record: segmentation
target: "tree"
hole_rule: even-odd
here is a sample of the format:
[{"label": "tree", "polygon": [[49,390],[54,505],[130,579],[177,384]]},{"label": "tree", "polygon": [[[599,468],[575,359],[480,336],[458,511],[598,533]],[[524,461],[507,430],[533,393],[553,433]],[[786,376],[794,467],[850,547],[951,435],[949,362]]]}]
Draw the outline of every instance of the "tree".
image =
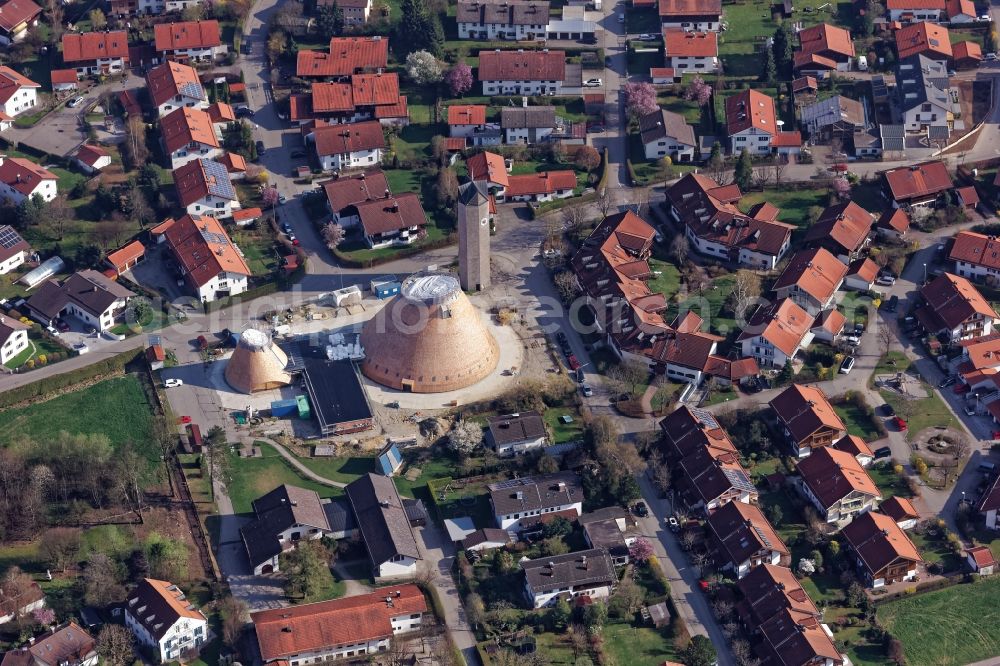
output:
[{"label": "tree", "polygon": [[888,325],[879,325],[878,337],[882,350],[883,356],[888,355],[892,345],[894,337],[892,332]]},{"label": "tree", "polygon": [[611,193],[606,187],[603,191],[599,192],[596,204],[603,217],[607,217],[610,212],[614,207],[614,201]]},{"label": "tree", "polygon": [[579,232],[585,220],[585,214],[584,209],[580,206],[571,206],[564,207],[562,212],[563,228],[568,232],[572,234]]},{"label": "tree", "polygon": [[204,7],[199,3],[193,3],[191,4],[187,4],[182,11],[182,20],[186,22],[194,22],[201,21],[204,17]]},{"label": "tree", "polygon": [[79,246],[74,254],[73,261],[74,267],[78,270],[95,267],[101,261],[102,255],[102,251],[98,246],[91,244],[87,244]]},{"label": "tree", "polygon": [[304,598],[309,598],[318,593],[329,576],[330,554],[329,550],[318,540],[307,540],[299,542],[296,548],[286,554],[285,561],[281,567],[287,576],[287,586],[289,595]]},{"label": "tree", "polygon": [[448,434],[447,441],[448,447],[453,451],[464,454],[470,454],[482,444],[483,438],[483,428],[477,422],[470,420],[463,420],[457,422]]},{"label": "tree", "polygon": [[690,248],[687,238],[683,234],[675,236],[670,245],[670,255],[679,266],[684,265],[687,261]]},{"label": "tree", "polygon": [[20,230],[26,230],[30,227],[38,225],[44,220],[44,213],[46,205],[41,196],[36,193],[20,202],[17,206],[14,226]]},{"label": "tree", "polygon": [[112,215],[111,219],[101,221],[96,224],[92,233],[92,238],[102,251],[106,252],[113,247],[119,247],[127,236],[126,231],[128,226],[120,214],[116,212]]},{"label": "tree", "polygon": [[459,191],[459,184],[457,176],[453,168],[446,167],[439,170],[438,176],[436,182],[435,194],[437,199],[438,206],[443,209],[452,207],[457,200]]},{"label": "tree", "polygon": [[342,226],[338,224],[332,223],[323,226],[321,234],[327,247],[332,250],[336,249],[344,239],[345,232]]},{"label": "tree", "polygon": [[343,13],[336,1],[330,5],[323,5],[318,8],[316,21],[317,29],[324,41],[328,41],[333,37],[339,36],[344,32],[345,21]]},{"label": "tree", "polygon": [[735,182],[742,192],[747,192],[751,186],[753,177],[753,166],[751,156],[745,147],[741,152],[735,168],[733,177]]},{"label": "tree", "polygon": [[80,552],[81,542],[80,530],[70,528],[56,527],[50,529],[43,533],[39,547],[39,552],[47,566],[60,570],[65,573],[68,568],[75,563]]},{"label": "tree", "polygon": [[34,583],[31,577],[23,572],[16,564],[8,568],[0,582],[0,613],[14,615],[16,619],[21,615],[20,611],[25,604],[21,601],[27,598],[33,589]]},{"label": "tree", "polygon": [[845,177],[834,178],[831,184],[832,189],[839,199],[849,198],[851,191],[851,184]]},{"label": "tree", "polygon": [[131,631],[124,626],[112,624],[105,624],[98,635],[96,648],[104,663],[110,666],[125,666],[132,663],[134,658],[135,638]]},{"label": "tree", "polygon": [[107,20],[105,14],[99,9],[94,9],[89,12],[89,18],[91,25],[91,30],[94,32],[99,32],[105,30],[107,27]]},{"label": "tree", "polygon": [[276,187],[265,187],[262,196],[262,203],[268,208],[274,208],[279,201],[279,194]]},{"label": "tree", "polygon": [[232,596],[226,596],[220,601],[218,606],[222,620],[222,636],[224,644],[231,649],[235,649],[239,642],[248,619],[248,607],[245,601]]},{"label": "tree", "polygon": [[269,60],[273,63],[276,63],[284,53],[287,47],[288,39],[286,33],[280,30],[272,30],[268,37],[266,48]]},{"label": "tree", "polygon": [[435,56],[440,56],[443,50],[444,38],[444,33],[438,14],[432,13],[422,0],[403,0],[401,8],[401,17],[396,29],[396,33],[392,42],[401,61],[413,51],[424,50]]},{"label": "tree", "polygon": [[882,5],[875,0],[868,0],[862,17],[861,28],[862,35],[866,37],[870,37],[874,34],[875,26],[875,19],[885,13]]},{"label": "tree", "polygon": [[743,321],[749,307],[753,302],[759,298],[762,292],[760,276],[756,273],[746,269],[737,270],[732,293],[734,312],[738,321]]},{"label": "tree", "polygon": [[787,22],[780,25],[775,31],[771,48],[773,57],[779,73],[783,76],[790,76],[792,71],[792,65],[794,50],[794,39],[790,28]]},{"label": "tree", "polygon": [[606,604],[601,601],[593,601],[592,603],[584,607],[583,616],[583,622],[587,629],[593,632],[599,632],[607,621],[608,615],[608,610]]},{"label": "tree", "polygon": [[45,214],[43,220],[48,232],[59,241],[63,240],[68,223],[75,218],[75,214],[74,209],[69,206],[65,195],[60,195],[48,203],[45,209]]},{"label": "tree", "polygon": [[701,76],[695,75],[691,80],[684,93],[684,99],[691,101],[696,101],[699,106],[705,106],[711,98],[712,92],[711,86],[705,82]]},{"label": "tree", "polygon": [[163,536],[156,532],[152,532],[146,537],[144,548],[151,576],[159,579],[176,581],[187,579],[188,548],[185,542]]},{"label": "tree", "polygon": [[34,622],[43,627],[48,627],[56,623],[56,613],[50,608],[44,607],[36,609],[32,613],[32,618]]},{"label": "tree", "polygon": [[553,280],[562,301],[567,304],[571,303],[580,295],[581,291],[575,274],[572,271],[564,270],[554,274]]},{"label": "tree", "polygon": [[648,539],[639,537],[635,540],[629,548],[629,555],[631,560],[638,564],[646,564],[650,558],[654,553],[654,548]]},{"label": "tree", "polygon": [[132,181],[126,192],[125,197],[126,215],[132,220],[138,223],[141,230],[148,224],[155,220],[155,215],[148,201],[144,191],[137,181]]},{"label": "tree", "polygon": [[620,618],[628,618],[637,612],[643,604],[644,598],[644,590],[638,585],[637,585],[632,577],[625,575],[619,583],[614,593],[608,603],[609,612]]},{"label": "tree", "polygon": [[626,110],[633,119],[656,111],[659,107],[657,103],[656,90],[651,83],[643,82],[627,82],[621,87],[625,100]]},{"label": "tree", "polygon": [[417,85],[424,86],[435,84],[441,81],[443,77],[443,70],[441,64],[432,54],[425,50],[419,50],[409,54],[406,59],[406,70],[408,75]]},{"label": "tree", "polygon": [[566,554],[571,551],[569,547],[562,538],[556,537],[553,537],[542,540],[541,549],[544,556],[551,557]]},{"label": "tree", "polygon": [[601,161],[601,157],[597,150],[591,146],[582,145],[578,147],[575,151],[573,156],[574,164],[579,168],[588,172],[592,172],[600,166]]},{"label": "tree", "polygon": [[126,139],[124,144],[126,164],[131,168],[139,168],[143,165],[149,164],[149,151],[146,142],[146,127],[140,115],[129,116],[126,126]]},{"label": "tree", "polygon": [[63,22],[64,14],[63,3],[59,0],[46,0],[46,7],[49,30],[49,45],[59,44],[64,30]]},{"label": "tree", "polygon": [[670,470],[661,451],[658,448],[651,453],[648,464],[651,479],[658,490],[662,493],[666,493],[671,486],[672,481]]},{"label": "tree", "polygon": [[445,80],[450,92],[453,97],[460,97],[472,89],[474,81],[471,68],[463,62],[459,62],[449,69],[445,75]]},{"label": "tree", "polygon": [[762,77],[762,81],[771,84],[777,80],[777,70],[773,51],[769,49],[765,54],[765,65]]},{"label": "tree", "polygon": [[84,584],[84,599],[87,605],[102,607],[119,600],[124,597],[125,590],[121,583],[123,573],[121,565],[113,560],[106,554],[98,552],[89,556],[82,576]]},{"label": "tree", "polygon": [[711,666],[715,663],[717,656],[716,650],[710,639],[702,635],[694,635],[688,646],[683,652],[682,657],[683,661],[686,666]]},{"label": "tree", "polygon": [[550,614],[550,621],[554,630],[561,633],[568,627],[572,614],[572,610],[568,602],[564,597],[560,597]]}]

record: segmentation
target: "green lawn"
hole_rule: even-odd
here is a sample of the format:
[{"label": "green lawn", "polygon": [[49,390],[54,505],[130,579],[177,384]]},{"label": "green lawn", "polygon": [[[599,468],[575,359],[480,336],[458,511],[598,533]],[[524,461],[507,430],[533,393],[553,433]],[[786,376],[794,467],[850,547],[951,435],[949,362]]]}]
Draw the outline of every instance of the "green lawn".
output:
[{"label": "green lawn", "polygon": [[348,483],[367,473],[376,471],[377,462],[375,458],[369,457],[344,457],[328,458],[319,457],[315,458],[298,458],[301,462],[314,472],[328,479],[339,482]]},{"label": "green lawn", "polygon": [[[956,427],[957,423],[951,412],[938,394],[933,392],[926,399],[912,400],[906,400],[891,392],[882,390],[879,395],[896,410],[897,414],[904,415],[908,422],[907,439],[911,439],[925,428],[938,426],[947,427]],[[922,383],[930,392],[929,385]]]},{"label": "green lawn", "polygon": [[834,405],[834,409],[844,422],[847,427],[849,434],[858,436],[867,442],[873,441],[879,438],[880,434],[876,427],[874,422],[870,416],[863,410],[851,402],[842,402]]},{"label": "green lawn", "polygon": [[555,666],[572,666],[578,663],[573,650],[566,636],[549,632],[534,635],[536,642],[536,656],[540,658],[544,664]]},{"label": "green lawn", "polygon": [[778,219],[789,224],[793,224],[804,230],[808,225],[808,211],[814,207],[825,208],[829,195],[829,189],[823,188],[800,190],[790,190],[766,188],[763,192],[752,192],[745,195],[740,202],[740,208],[745,212],[755,204],[765,201],[772,203],[780,209]]},{"label": "green lawn", "polygon": [[386,169],[384,172],[390,190],[395,194],[400,194],[405,192],[422,193],[422,182],[423,171],[412,169]]},{"label": "green lawn", "polygon": [[233,241],[240,248],[253,276],[258,276],[268,275],[278,268],[280,260],[279,253],[276,249],[275,239],[269,230],[262,232],[238,231],[233,233]]},{"label": "green lawn", "polygon": [[650,291],[654,293],[661,293],[665,295],[668,301],[676,295],[680,288],[680,274],[679,270],[675,264],[658,259],[652,258],[648,262],[652,271],[654,272],[654,277],[647,282]]},{"label": "green lawn", "polygon": [[889,464],[879,464],[871,466],[868,470],[869,474],[881,492],[883,502],[893,496],[899,496],[905,498],[911,498],[913,495],[904,477],[897,475],[893,469],[893,465]]},{"label": "green lawn", "polygon": [[322,498],[340,495],[342,490],[320,484],[304,477],[270,447],[261,446],[263,458],[242,458],[235,454],[230,454],[230,463],[232,479],[228,486],[229,495],[236,513],[252,513],[251,502],[282,484],[291,484],[316,491]]},{"label": "green lawn", "polygon": [[964,558],[956,554],[945,538],[929,538],[915,530],[908,533],[924,561],[928,564],[939,564],[945,572],[964,571]]},{"label": "green lawn", "polygon": [[723,310],[734,286],[735,277],[731,275],[724,275],[712,281],[710,286],[706,287],[701,293],[692,293],[679,304],[673,302],[669,303],[665,319],[670,322],[680,311],[693,311],[705,320],[701,330],[724,336],[738,329],[736,322],[727,308],[724,317]]},{"label": "green lawn", "polygon": [[159,449],[154,436],[154,420],[138,377],[128,376],[106,380],[86,388],[26,407],[0,412],[0,445],[8,445],[23,437],[29,437],[39,442],[54,439],[62,430],[73,434],[105,434],[113,445],[120,446],[128,442],[135,444],[139,452],[158,459]]},{"label": "green lawn", "polygon": [[1000,654],[1000,634],[993,630],[1000,622],[1000,578],[995,577],[969,585],[960,585],[884,604],[878,607],[878,618],[888,631],[903,643],[907,663],[916,666],[947,666],[972,663]]},{"label": "green lawn", "polygon": [[612,663],[633,666],[658,666],[666,660],[676,660],[677,656],[673,644],[672,632],[668,626],[660,630],[646,626],[634,626],[630,624],[607,624],[603,630],[604,648],[607,655],[611,657]]},{"label": "green lawn", "polygon": [[447,126],[443,124],[432,125],[428,124],[411,124],[401,130],[399,134],[392,137],[392,148],[395,154],[401,162],[427,159],[431,157],[431,139],[436,135],[447,136]]},{"label": "green lawn", "polygon": [[[564,407],[559,407],[546,410],[543,415],[543,419],[551,435],[553,444],[558,444],[578,439],[582,437],[584,428],[581,418],[575,409]],[[560,421],[560,416],[569,415],[574,419],[571,423],[565,424]]]}]

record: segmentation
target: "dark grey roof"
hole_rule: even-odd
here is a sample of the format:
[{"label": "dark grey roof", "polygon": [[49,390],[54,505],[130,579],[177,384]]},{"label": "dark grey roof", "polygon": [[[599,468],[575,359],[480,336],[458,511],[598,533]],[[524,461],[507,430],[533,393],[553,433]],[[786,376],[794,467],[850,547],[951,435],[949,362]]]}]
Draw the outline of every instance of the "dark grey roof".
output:
[{"label": "dark grey roof", "polygon": [[840,122],[845,122],[858,127],[865,126],[865,115],[864,108],[861,102],[840,95],[836,95],[827,99],[803,106],[801,110],[801,119],[803,123],[816,123],[820,128]]},{"label": "dark grey roof", "polygon": [[547,25],[549,18],[549,2],[512,2],[505,0],[495,1],[489,2],[475,1],[459,2],[456,9],[456,22],[461,23],[491,24],[508,25]]},{"label": "dark grey roof", "polygon": [[579,475],[569,472],[562,472],[553,474],[521,478],[489,485],[491,501],[497,515],[505,515],[561,506],[583,501],[583,491]]},{"label": "dark grey roof", "polygon": [[597,509],[591,512],[582,514],[578,517],[577,521],[581,526],[589,523],[610,520],[616,520],[621,519],[630,520],[629,512],[620,506],[611,506]]},{"label": "dark grey roof", "polygon": [[241,534],[252,565],[256,566],[281,553],[282,549],[278,536],[282,532],[297,524],[305,525],[326,531],[330,529],[326,513],[318,495],[315,491],[287,485],[282,485],[253,501],[252,505],[257,518],[241,528]]},{"label": "dark grey roof", "polygon": [[373,565],[378,566],[398,554],[421,559],[406,511],[391,478],[369,473],[346,485],[346,494],[356,518],[361,535]]},{"label": "dark grey roof", "polygon": [[504,107],[501,111],[501,128],[505,129],[516,128],[552,128],[556,126],[556,119],[555,108],[551,106],[537,106],[535,107]]},{"label": "dark grey roof", "polygon": [[354,515],[346,498],[335,498],[322,505],[328,522],[330,531],[335,533],[344,532],[349,532],[357,529],[357,524]]},{"label": "dark grey roof", "polygon": [[528,585],[535,593],[545,593],[556,588],[589,584],[614,584],[617,580],[613,564],[607,552],[602,549],[592,549],[551,557],[546,557],[521,562],[520,566],[524,572]]},{"label": "dark grey roof", "polygon": [[461,542],[463,548],[467,550],[485,543],[493,543],[506,544],[511,542],[511,538],[507,531],[497,528],[487,528],[477,530],[469,535]]},{"label": "dark grey roof", "polygon": [[625,555],[628,551],[624,535],[618,525],[617,521],[613,519],[589,522],[583,525],[583,529],[591,545],[595,548],[602,548],[615,555]]},{"label": "dark grey roof", "polygon": [[947,125],[930,125],[928,128],[928,138],[931,140],[946,140],[949,138],[950,132]]},{"label": "dark grey roof", "polygon": [[891,151],[902,152],[905,148],[905,131],[903,125],[892,125],[884,124],[879,127],[883,151]]},{"label": "dark grey roof", "polygon": [[101,314],[119,298],[130,298],[136,294],[94,270],[88,269],[73,274],[61,283],[51,280],[41,285],[36,293],[28,299],[28,306],[52,320],[71,302],[87,312],[97,316]]},{"label": "dark grey roof", "polygon": [[405,513],[411,524],[421,521],[426,521],[428,517],[426,508],[422,500],[418,499],[407,499],[402,500]]},{"label": "dark grey roof", "polygon": [[529,411],[516,414],[495,416],[488,419],[488,425],[491,436],[495,444],[500,445],[535,439],[546,436],[546,430],[541,415],[533,411]]},{"label": "dark grey roof", "polygon": [[947,90],[949,86],[946,63],[928,58],[922,55],[915,55],[902,60],[897,64],[896,73],[897,97],[904,112],[924,103],[931,103],[946,111],[951,108]]},{"label": "dark grey roof", "polygon": [[671,138],[682,144],[694,147],[696,143],[694,130],[681,115],[664,109],[659,109],[648,114],[641,116],[639,121],[640,127],[641,141],[645,144],[667,137]]},{"label": "dark grey roof", "polygon": [[458,199],[461,204],[472,206],[477,206],[484,202],[488,201],[488,191],[485,182],[479,181],[471,181],[460,185]]}]

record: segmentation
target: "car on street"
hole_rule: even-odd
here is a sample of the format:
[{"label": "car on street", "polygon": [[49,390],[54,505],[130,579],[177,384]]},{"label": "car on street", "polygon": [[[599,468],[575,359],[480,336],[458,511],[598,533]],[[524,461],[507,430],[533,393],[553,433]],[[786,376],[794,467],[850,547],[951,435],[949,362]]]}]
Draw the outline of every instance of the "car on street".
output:
[{"label": "car on street", "polygon": [[1000,430],[993,430],[991,434],[991,439],[996,440],[1000,440]]},{"label": "car on street", "polygon": [[988,52],[990,53],[986,53],[984,57],[986,61],[995,61],[999,58],[995,52]]},{"label": "car on street", "polygon": [[883,286],[892,286],[895,282],[895,278],[891,276],[887,275],[882,275],[877,278],[876,283]]},{"label": "car on street", "polygon": [[626,22],[625,14],[623,13],[619,13],[617,19],[618,23],[622,23],[622,24]]},{"label": "car on street", "polygon": [[898,305],[898,296],[893,295],[886,301],[884,306],[886,311],[892,313],[896,312]]},{"label": "car on street", "polygon": [[882,409],[882,413],[888,417],[892,417],[896,415],[895,411],[891,404],[887,403],[884,403],[881,408]]},{"label": "car on street", "polygon": [[652,33],[643,33],[638,36],[638,39],[644,41],[655,41],[660,39],[660,35]]},{"label": "car on street", "polygon": [[77,352],[79,356],[85,354],[89,352],[89,348],[85,343],[81,342],[77,342],[72,345],[73,350]]},{"label": "car on street", "polygon": [[192,421],[192,417],[191,417],[187,415],[183,415],[178,418],[178,422],[182,424],[190,424]]},{"label": "car on street", "polygon": [[848,345],[857,346],[860,342],[860,338],[856,336],[852,335],[848,335],[843,338],[843,342]]},{"label": "car on street", "polygon": [[567,362],[572,370],[575,371],[580,368],[582,364],[579,361],[572,353],[567,356]]},{"label": "car on street", "polygon": [[283,222],[281,226],[282,229],[284,233],[289,234],[294,233],[290,224],[286,222]]},{"label": "car on street", "polygon": [[556,334],[556,338],[559,344],[562,345],[567,343],[568,339],[565,333],[559,330]]},{"label": "car on street", "polygon": [[602,133],[605,131],[605,127],[599,124],[595,124],[588,127],[587,131],[591,133]]},{"label": "car on street", "polygon": [[851,356],[847,356],[844,360],[841,365],[839,372],[841,374],[849,374],[853,368],[855,364],[855,357]]},{"label": "car on street", "polygon": [[184,385],[183,384],[183,380],[175,378],[169,378],[164,381],[165,388],[172,388]]},{"label": "car on street", "polygon": [[74,108],[80,105],[84,102],[85,98],[80,96],[71,100],[67,103],[67,107]]},{"label": "car on street", "polygon": [[859,337],[864,334],[865,329],[865,324],[857,323],[854,328],[854,335]]},{"label": "car on street", "polygon": [[673,516],[669,516],[666,521],[667,525],[671,532],[677,533],[681,529],[678,520]]},{"label": "car on street", "polygon": [[979,20],[981,21],[985,21],[987,22],[992,21],[991,15],[989,14],[983,14],[979,16]]},{"label": "car on street", "polygon": [[648,509],[645,503],[639,500],[633,507],[633,513],[640,517],[646,517],[648,514]]},{"label": "car on street", "polygon": [[46,331],[51,335],[55,337],[59,337],[61,332],[51,325],[46,327]]},{"label": "car on street", "polygon": [[891,450],[888,446],[879,448],[874,451],[874,458],[877,459],[891,457]]},{"label": "car on street", "polygon": [[279,194],[278,196],[278,200],[279,204],[285,204],[287,200],[285,195],[283,194]]},{"label": "car on street", "polygon": [[901,417],[897,415],[892,420],[894,425],[900,432],[904,432],[908,429],[908,425],[906,421]]},{"label": "car on street", "polygon": [[975,416],[976,414],[975,404],[967,404],[964,410],[967,416]]},{"label": "car on street", "polygon": [[938,385],[939,388],[945,388],[955,383],[957,378],[953,376],[946,376]]},{"label": "car on street", "polygon": [[255,143],[255,145],[258,156],[262,156],[265,152],[265,147],[263,141],[257,140]]},{"label": "car on street", "polygon": [[253,118],[255,114],[254,110],[246,106],[240,106],[235,109],[235,113],[236,117],[241,118]]},{"label": "car on street", "polygon": [[603,83],[602,79],[598,78],[591,78],[584,83],[584,87],[602,87]]},{"label": "car on street", "polygon": [[583,384],[581,388],[582,392],[585,397],[589,397],[593,396],[593,391],[591,387],[587,384]]}]

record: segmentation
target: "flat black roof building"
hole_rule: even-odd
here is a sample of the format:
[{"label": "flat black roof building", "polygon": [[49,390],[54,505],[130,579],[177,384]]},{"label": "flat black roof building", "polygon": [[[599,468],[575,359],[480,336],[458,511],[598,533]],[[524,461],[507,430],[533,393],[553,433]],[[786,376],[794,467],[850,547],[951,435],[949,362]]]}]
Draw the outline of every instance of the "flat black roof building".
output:
[{"label": "flat black roof building", "polygon": [[302,349],[303,377],[323,435],[338,435],[368,430],[374,426],[373,415],[354,363],[348,360],[329,361],[321,348]]}]

